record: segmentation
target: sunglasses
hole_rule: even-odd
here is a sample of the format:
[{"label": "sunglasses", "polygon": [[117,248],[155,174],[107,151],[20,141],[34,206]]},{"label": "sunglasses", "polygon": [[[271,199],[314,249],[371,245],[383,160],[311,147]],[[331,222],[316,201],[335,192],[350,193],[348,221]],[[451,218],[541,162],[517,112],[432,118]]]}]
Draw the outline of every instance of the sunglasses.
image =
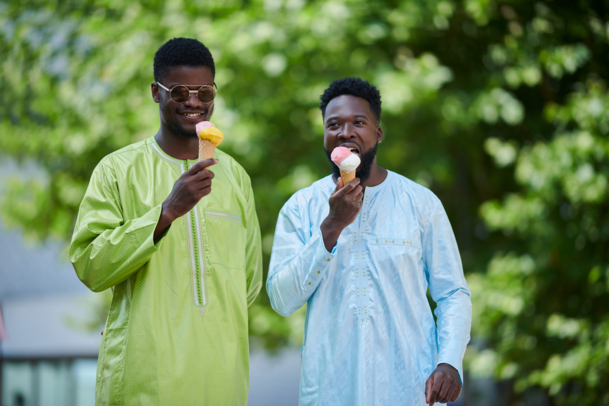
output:
[{"label": "sunglasses", "polygon": [[[183,103],[187,101],[190,97],[190,93],[195,93],[199,101],[206,104],[211,103],[214,99],[216,95],[217,91],[215,87],[215,82],[213,86],[205,85],[201,86],[198,90],[189,90],[186,85],[177,85],[173,88],[169,89],[158,82],[156,82],[158,86],[167,91],[168,91],[172,100],[177,103]],[[191,86],[197,86],[195,85],[188,85]]]}]

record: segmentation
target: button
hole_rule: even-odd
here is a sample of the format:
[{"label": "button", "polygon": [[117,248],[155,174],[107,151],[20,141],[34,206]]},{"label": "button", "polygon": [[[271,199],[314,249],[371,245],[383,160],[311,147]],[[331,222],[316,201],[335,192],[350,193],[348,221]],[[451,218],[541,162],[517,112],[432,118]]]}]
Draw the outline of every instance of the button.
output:
[{"label": "button", "polygon": [[320,271],[318,269],[317,273],[320,274]]},{"label": "button", "polygon": [[311,285],[311,282],[307,283],[310,285]]}]

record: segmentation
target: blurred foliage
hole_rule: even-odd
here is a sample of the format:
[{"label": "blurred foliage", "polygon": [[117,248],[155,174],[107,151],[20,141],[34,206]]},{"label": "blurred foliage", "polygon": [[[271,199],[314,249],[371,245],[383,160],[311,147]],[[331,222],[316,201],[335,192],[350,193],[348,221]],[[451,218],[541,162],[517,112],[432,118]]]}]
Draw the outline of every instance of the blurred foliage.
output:
[{"label": "blurred foliage", "polygon": [[[167,40],[177,36],[197,37],[211,49],[217,64],[218,97],[213,120],[227,135],[223,148],[244,166],[253,179],[267,265],[278,211],[292,193],[330,172],[322,146],[322,125],[317,98],[333,79],[357,75],[377,85],[382,92],[384,141],[379,150],[379,164],[431,188],[444,202],[456,233],[474,302],[473,341],[465,361],[473,377],[489,375],[512,384],[508,404],[521,403],[530,390],[542,390],[555,404],[592,405],[609,402],[609,394],[602,382],[609,382],[609,362],[608,157],[609,0],[549,0],[534,2],[519,0],[458,0],[335,1],[273,0],[188,2],[181,0],[126,2],[111,0],[0,1],[0,153],[25,163],[35,161],[48,176],[15,179],[7,186],[2,205],[3,222],[39,239],[51,237],[69,239],[79,204],[93,169],[103,156],[128,144],[154,135],[158,127],[157,107],[149,96],[154,51]],[[250,309],[252,339],[272,349],[290,343],[297,345],[302,337],[304,308],[288,319],[273,313],[265,291]]]}]

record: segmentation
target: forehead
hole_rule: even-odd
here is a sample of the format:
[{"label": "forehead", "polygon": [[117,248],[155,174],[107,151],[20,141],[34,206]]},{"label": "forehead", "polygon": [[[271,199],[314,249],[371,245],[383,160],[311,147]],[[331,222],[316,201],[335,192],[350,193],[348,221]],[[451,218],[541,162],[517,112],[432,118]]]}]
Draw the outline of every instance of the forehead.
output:
[{"label": "forehead", "polygon": [[178,84],[195,85],[212,85],[214,81],[214,77],[210,68],[205,66],[199,67],[177,66],[175,67],[171,67],[165,76],[164,81],[165,86]]},{"label": "forehead", "polygon": [[362,98],[351,95],[341,95],[331,100],[326,107],[325,116],[325,120],[332,117],[350,117],[356,115],[363,115],[372,121],[374,117],[369,105],[368,101]]}]

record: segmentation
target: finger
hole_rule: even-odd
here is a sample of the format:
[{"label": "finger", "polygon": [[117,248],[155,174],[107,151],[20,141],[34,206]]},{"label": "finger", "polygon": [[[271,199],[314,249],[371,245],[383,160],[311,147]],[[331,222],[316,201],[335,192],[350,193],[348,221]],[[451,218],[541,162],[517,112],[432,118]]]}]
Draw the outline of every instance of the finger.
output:
[{"label": "finger", "polygon": [[211,193],[211,185],[207,185],[207,186],[197,191],[196,196],[199,200],[205,196],[206,196]]},{"label": "finger", "polygon": [[444,397],[444,402],[446,403],[450,402],[454,395],[455,391],[455,385],[451,385],[448,391],[447,392],[445,399]]},{"label": "finger", "polygon": [[347,195],[353,191],[355,187],[359,185],[359,180],[360,179],[356,178],[354,180],[350,182],[335,193],[338,195],[342,195],[341,196]]},{"label": "finger", "polygon": [[198,190],[202,189],[206,187],[210,187],[212,184],[212,179],[210,178],[206,178],[196,183],[195,185],[197,189]]},{"label": "finger", "polygon": [[434,378],[434,382],[433,387],[431,393],[430,401],[435,402],[439,401],[439,393],[442,386],[443,380],[441,376],[435,375]]},{"label": "finger", "polygon": [[440,401],[445,402],[448,398],[449,393],[453,394],[452,393],[453,387],[455,384],[452,377],[448,376],[443,378],[442,386],[438,394]]},{"label": "finger", "polygon": [[353,197],[350,201],[350,202],[353,206],[357,208],[357,210],[361,210],[363,206],[363,195],[361,194],[357,194],[353,196]]},{"label": "finger", "polygon": [[336,190],[342,189],[344,185],[342,178],[343,177],[339,177],[337,181],[337,185]]},{"label": "finger", "polygon": [[453,392],[448,400],[448,401],[455,402],[458,398],[461,392],[461,385],[459,384],[460,385],[456,385]]},{"label": "finger", "polygon": [[205,169],[191,176],[192,181],[201,181],[205,179],[213,179],[215,175],[212,171],[208,169]]},{"label": "finger", "polygon": [[363,188],[359,185],[358,185],[347,195],[350,197],[355,200],[359,196],[361,201],[361,198],[363,198]]},{"label": "finger", "polygon": [[355,185],[359,185],[360,181],[360,179],[356,177],[356,179],[355,177],[352,181],[348,182],[351,184],[351,183]]},{"label": "finger", "polygon": [[425,387],[426,403],[428,403],[429,405],[432,389],[433,385],[433,381],[432,377],[431,377],[427,379]]},{"label": "finger", "polygon": [[201,161],[199,161],[192,166],[186,173],[188,175],[193,175],[219,162],[218,159],[212,158],[213,159],[208,159]]}]

